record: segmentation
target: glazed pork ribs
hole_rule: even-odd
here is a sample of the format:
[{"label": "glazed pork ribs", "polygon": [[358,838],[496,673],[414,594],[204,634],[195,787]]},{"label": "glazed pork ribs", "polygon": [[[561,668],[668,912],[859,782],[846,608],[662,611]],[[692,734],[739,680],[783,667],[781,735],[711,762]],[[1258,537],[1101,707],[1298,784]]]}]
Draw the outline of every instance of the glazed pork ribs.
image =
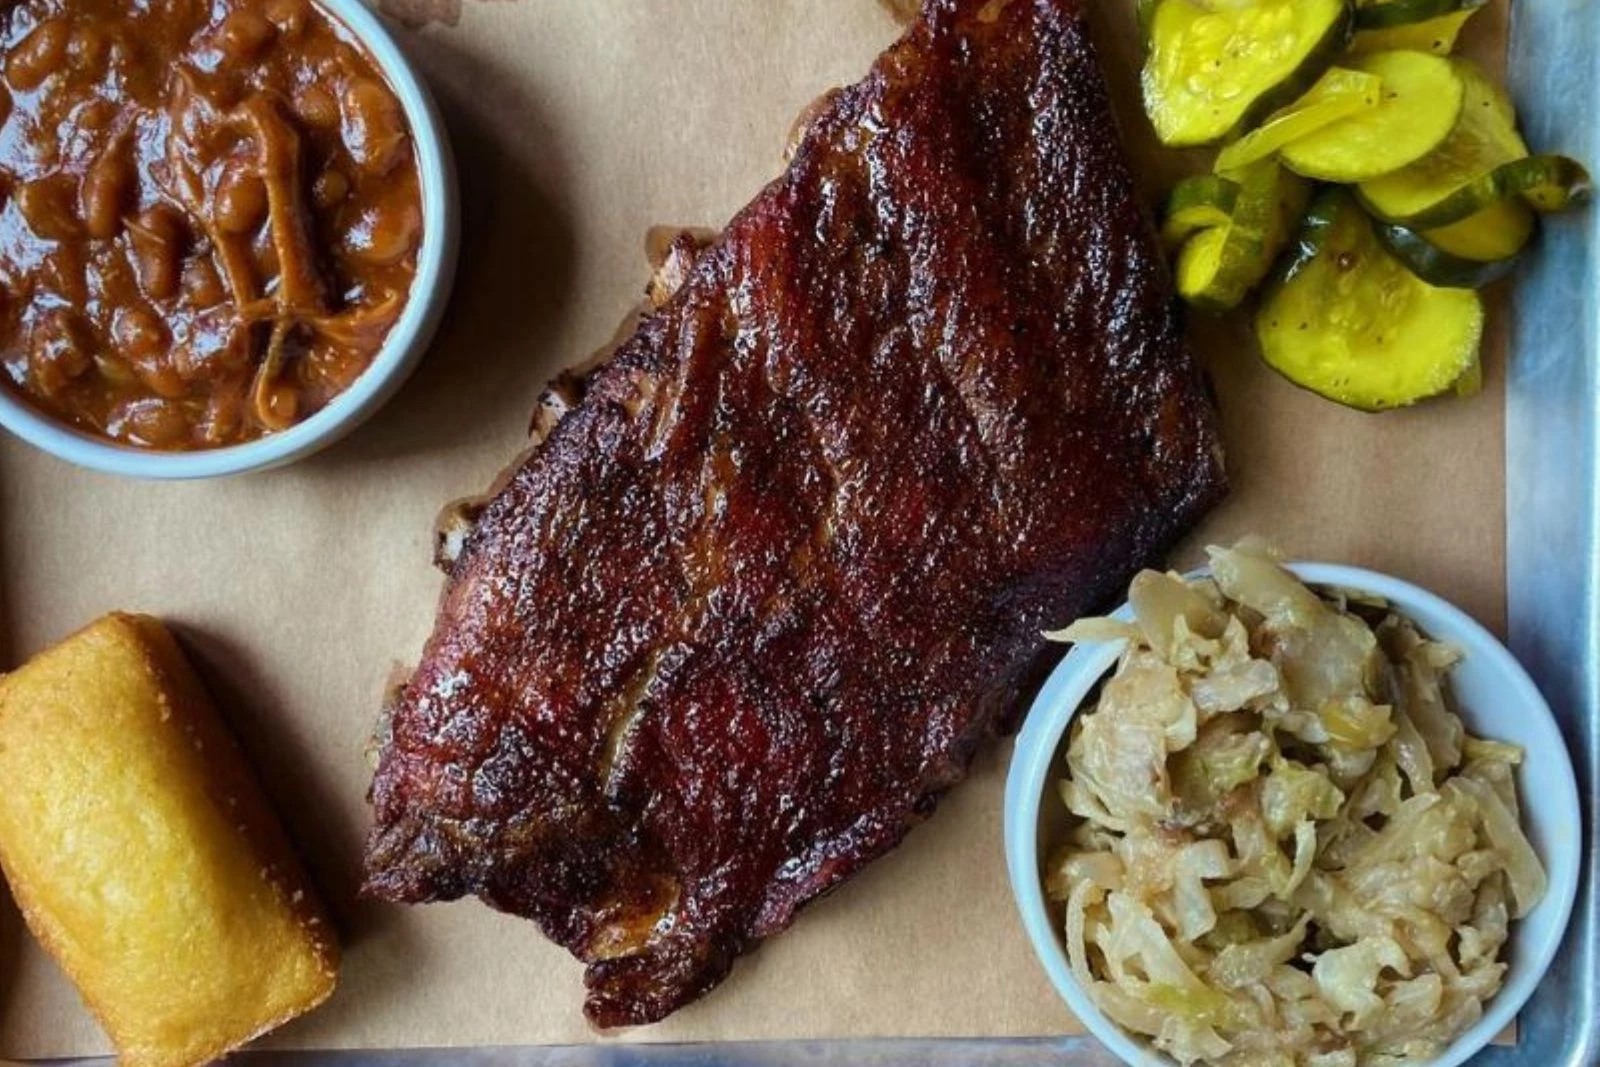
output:
[{"label": "glazed pork ribs", "polygon": [[680,286],[585,384],[580,398],[485,508],[453,565],[435,633],[393,708],[373,792],[376,817],[365,864],[367,892],[397,902],[437,901],[471,895],[528,919],[587,964],[587,1015],[601,1027],[655,1022],[717,985],[740,954],[789,925],[799,909],[894,847],[964,774],[978,745],[1011,723],[1049,656],[1039,633],[1104,605],[1218,499],[1224,488],[1214,410],[1175,320],[1170,284],[1122,156],[1079,0],[936,0],[861,83],[833,95],[808,123],[788,168],[683,270]]}]

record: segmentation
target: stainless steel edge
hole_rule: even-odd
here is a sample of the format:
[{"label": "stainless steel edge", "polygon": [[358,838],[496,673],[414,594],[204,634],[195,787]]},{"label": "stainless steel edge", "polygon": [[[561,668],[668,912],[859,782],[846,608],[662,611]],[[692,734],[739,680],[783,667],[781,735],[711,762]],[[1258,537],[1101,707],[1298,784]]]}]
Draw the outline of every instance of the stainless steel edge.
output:
[{"label": "stainless steel edge", "polygon": [[[310,1052],[246,1052],[230,1061],[253,1067],[1064,1067],[1121,1067],[1117,1057],[1087,1036],[1031,1039],[963,1039],[739,1042],[693,1045],[601,1045],[549,1047],[502,1047]],[[87,1058],[49,1062],[55,1067],[116,1067],[111,1059]]]},{"label": "stainless steel edge", "polygon": [[1089,1037],[1053,1039],[945,1040],[892,1040],[828,1042],[737,1042],[714,1045],[609,1045],[551,1048],[499,1048],[464,1050],[418,1050],[383,1053],[276,1054],[260,1053],[248,1056],[248,1067],[401,1067],[848,1067],[1063,1067],[1119,1067],[1117,1058]]},{"label": "stainless steel edge", "polygon": [[[1521,1018],[1521,1039],[1515,1048],[1492,1048],[1474,1060],[1475,1067],[1594,1067],[1600,1063],[1600,711],[1600,208],[1549,220],[1541,247],[1524,268],[1514,298],[1513,353],[1508,370],[1507,432],[1509,633],[1511,648],[1533,674],[1560,718],[1580,777],[1587,851],[1579,899],[1562,953]],[[1089,1037],[1039,1039],[736,1043],[723,1045],[598,1046],[247,1054],[246,1061],[268,1067],[852,1067],[1114,1067],[1117,1059]],[[1600,166],[1600,0],[1517,0],[1513,9],[1511,80],[1529,142],[1541,151],[1558,151]],[[71,1067],[109,1067],[110,1060],[77,1060]]]},{"label": "stainless steel edge", "polygon": [[[1560,718],[1579,776],[1586,816],[1583,882],[1565,944],[1553,968],[1522,1015],[1522,1039],[1514,1050],[1494,1050],[1479,1058],[1482,1064],[1589,1067],[1600,1062],[1600,845],[1596,822],[1600,807],[1600,486],[1600,209],[1547,220],[1542,246],[1527,263],[1514,296],[1512,356],[1508,370],[1507,432],[1509,637],[1512,650],[1532,673]],[[1600,4],[1592,0],[1523,0],[1513,5],[1511,85],[1530,144],[1600,165]],[[1527,788],[1537,789],[1537,768],[1530,768]]]}]

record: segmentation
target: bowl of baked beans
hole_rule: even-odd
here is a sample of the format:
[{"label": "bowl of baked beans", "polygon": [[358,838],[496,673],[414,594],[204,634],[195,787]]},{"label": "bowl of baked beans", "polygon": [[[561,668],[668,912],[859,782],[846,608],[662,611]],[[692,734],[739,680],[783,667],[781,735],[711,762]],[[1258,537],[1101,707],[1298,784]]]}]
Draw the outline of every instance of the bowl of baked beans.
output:
[{"label": "bowl of baked beans", "polygon": [[358,0],[18,0],[0,10],[0,425],[73,464],[139,478],[201,478],[277,467],[330,445],[369,417],[397,390],[424,355],[449,295],[457,237],[455,186],[448,142],[427,89],[382,22]]}]

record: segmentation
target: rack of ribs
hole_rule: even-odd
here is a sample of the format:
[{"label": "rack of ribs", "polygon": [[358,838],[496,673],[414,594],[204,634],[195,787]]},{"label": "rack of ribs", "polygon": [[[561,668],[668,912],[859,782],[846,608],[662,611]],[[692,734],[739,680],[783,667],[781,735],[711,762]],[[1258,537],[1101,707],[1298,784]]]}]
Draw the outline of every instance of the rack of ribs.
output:
[{"label": "rack of ribs", "polygon": [[1225,491],[1216,419],[1200,370],[1181,339],[1168,276],[1122,155],[1080,0],[927,0],[920,17],[859,84],[833,94],[809,119],[786,170],[705,247],[681,244],[670,289],[481,512],[452,564],[436,628],[384,728],[366,863],[365,892],[400,903],[476,897],[532,921],[587,965],[587,1016],[602,1028],[655,1022],[718,985],[739,955],[791,924],[800,909],[897,845],[965,773],[977,747],[1014,721],[1051,658],[1040,632],[1105,605],[1140,567],[1154,563]]}]

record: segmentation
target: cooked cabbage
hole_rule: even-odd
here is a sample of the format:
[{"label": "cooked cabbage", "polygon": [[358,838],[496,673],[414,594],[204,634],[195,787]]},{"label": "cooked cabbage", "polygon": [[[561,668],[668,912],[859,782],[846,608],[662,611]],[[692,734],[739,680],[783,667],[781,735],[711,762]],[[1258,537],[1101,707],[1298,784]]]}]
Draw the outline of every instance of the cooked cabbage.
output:
[{"label": "cooked cabbage", "polygon": [[1075,822],[1046,872],[1046,890],[1065,910],[1065,938],[1072,970],[1108,1018],[1179,1061],[1231,1067],[1385,1067],[1430,1059],[1477,1019],[1503,981],[1510,922],[1525,915],[1545,893],[1545,871],[1521,827],[1515,775],[1523,754],[1513,745],[1469,736],[1449,705],[1446,677],[1460,656],[1368,597],[1308,589],[1257,544],[1210,550],[1213,578],[1196,582],[1146,571],[1131,586],[1135,622],[1083,619],[1053,638],[1065,641],[1127,641],[1117,669],[1072,730],[1060,794]]}]

